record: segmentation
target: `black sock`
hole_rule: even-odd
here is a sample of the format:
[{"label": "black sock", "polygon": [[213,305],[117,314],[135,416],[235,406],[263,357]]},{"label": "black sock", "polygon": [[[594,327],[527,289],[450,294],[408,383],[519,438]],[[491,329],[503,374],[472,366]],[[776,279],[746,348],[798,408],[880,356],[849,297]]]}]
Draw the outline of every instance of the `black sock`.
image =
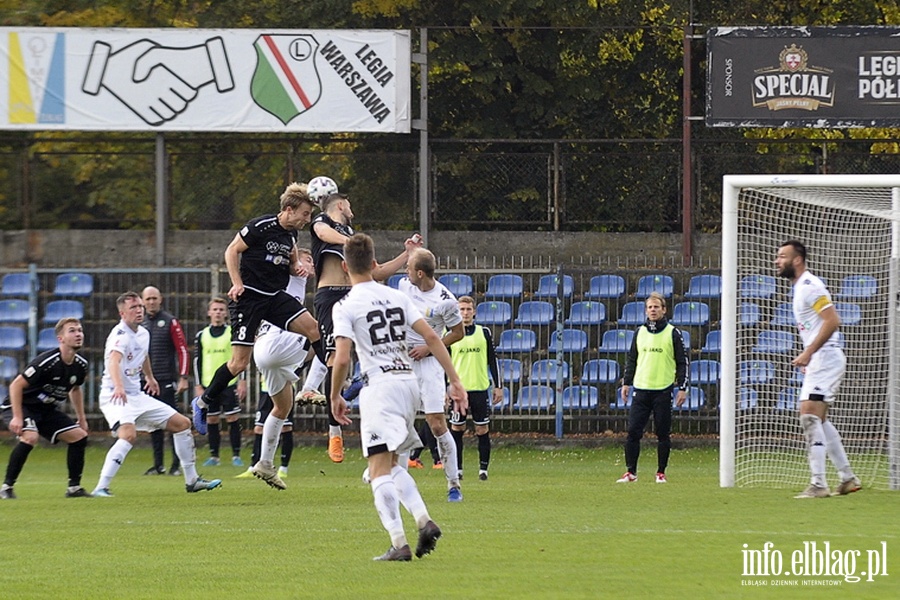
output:
[{"label": "black sock", "polygon": [[261,433],[254,435],[254,439],[253,450],[251,458],[251,466],[256,464],[259,460],[261,455],[262,435]]},{"label": "black sock", "polygon": [[231,373],[228,367],[228,363],[223,363],[216,371],[209,385],[201,396],[208,405],[211,399],[217,399],[220,394],[228,387],[235,374]]},{"label": "black sock", "polygon": [[491,448],[490,432],[485,433],[477,436],[478,440],[478,448],[479,454],[480,470],[487,471],[490,460]]},{"label": "black sock", "polygon": [[151,432],[152,449],[154,462],[154,467],[158,470],[162,468],[164,464],[163,455],[164,442],[165,434],[164,430],[158,429]]},{"label": "black sock", "polygon": [[69,481],[68,485],[72,487],[80,486],[85,460],[85,451],[87,444],[87,437],[75,442],[68,444],[67,459],[68,475]]},{"label": "black sock", "polygon": [[323,364],[327,364],[327,360],[324,347],[322,343],[322,339],[321,338],[315,342],[311,342],[311,346],[313,349],[317,357]]},{"label": "black sock", "polygon": [[241,436],[242,428],[239,420],[235,420],[229,424],[229,435],[233,456],[239,456],[240,454],[242,437]]},{"label": "black sock", "polygon": [[326,397],[326,403],[328,418],[328,422],[330,426],[339,426],[340,424],[336,420],[333,414],[330,399],[331,399],[333,367],[327,367],[327,371],[324,383],[324,394]]},{"label": "black sock", "polygon": [[294,448],[294,440],[292,431],[288,431],[281,434],[281,466],[286,468],[289,466]]},{"label": "black sock", "polygon": [[461,472],[463,469],[463,441],[464,431],[458,431],[451,428],[451,434],[456,444],[457,457],[458,463],[458,468]]},{"label": "black sock", "polygon": [[180,469],[180,461],[176,452],[175,453],[175,448],[174,437],[170,434],[170,438],[172,442],[172,460],[171,467],[169,471],[170,475]]},{"label": "black sock", "polygon": [[33,450],[33,446],[20,441],[14,448],[10,455],[9,461],[4,483],[10,486],[14,485],[23,468],[29,454]]},{"label": "black sock", "polygon": [[213,457],[218,457],[219,455],[221,440],[221,435],[219,423],[208,423],[208,436],[210,455]]}]

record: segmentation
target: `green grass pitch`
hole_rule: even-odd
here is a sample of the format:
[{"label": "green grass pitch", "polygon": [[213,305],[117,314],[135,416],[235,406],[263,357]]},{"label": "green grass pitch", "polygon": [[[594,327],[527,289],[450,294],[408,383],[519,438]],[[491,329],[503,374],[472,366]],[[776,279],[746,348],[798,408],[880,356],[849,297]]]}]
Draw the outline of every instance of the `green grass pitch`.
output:
[{"label": "green grass pitch", "polygon": [[[476,449],[467,446],[463,504],[448,504],[442,470],[412,471],[433,517],[445,533],[433,554],[409,563],[372,563],[390,544],[373,508],[370,489],[359,479],[365,465],[358,448],[349,448],[344,464],[331,464],[322,448],[297,448],[285,491],[275,491],[256,479],[233,479],[242,470],[228,466],[200,469],[204,476],[224,479],[221,490],[185,494],[182,477],[144,477],[142,473],[151,463],[149,449],[134,449],[112,484],[113,499],[65,499],[65,449],[42,446],[33,451],[16,487],[19,500],[0,502],[0,595],[5,598],[428,598],[800,598],[819,597],[900,598],[900,529],[897,525],[898,493],[867,490],[845,497],[814,500],[793,500],[794,489],[719,489],[716,450],[711,448],[673,450],[667,486],[654,484],[655,449],[644,447],[638,483],[614,484],[623,471],[621,447],[542,449],[512,445],[495,446],[489,482],[478,482]],[[840,555],[839,567],[847,571],[856,550],[855,574],[867,570],[867,551],[875,550],[881,574],[852,584],[840,576],[745,576],[746,550],[761,550],[771,541],[767,564],[778,554],[783,560],[782,571],[792,569],[791,556],[813,543]],[[89,490],[95,485],[107,444],[91,442],[83,485]],[[0,468],[4,468],[13,443],[8,437],[0,445]],[[403,512],[409,538],[415,544],[413,519]]]}]

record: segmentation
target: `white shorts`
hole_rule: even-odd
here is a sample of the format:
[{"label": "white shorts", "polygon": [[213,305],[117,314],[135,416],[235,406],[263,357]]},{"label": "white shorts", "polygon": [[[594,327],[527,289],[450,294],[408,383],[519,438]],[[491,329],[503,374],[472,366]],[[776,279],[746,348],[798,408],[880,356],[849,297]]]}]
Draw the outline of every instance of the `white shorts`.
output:
[{"label": "white shorts", "polygon": [[415,419],[418,403],[418,383],[416,378],[402,375],[379,375],[374,381],[370,378],[368,383],[361,389],[359,397],[360,423],[360,433],[363,455],[368,457],[370,449],[386,447],[388,451],[398,453],[408,452],[423,445],[415,430]]},{"label": "white shorts", "polygon": [[306,345],[306,338],[301,335],[281,330],[271,329],[256,339],[253,352],[254,360],[266,385],[270,395],[274,395],[299,379],[294,370],[304,362],[308,352]]},{"label": "white shorts", "polygon": [[112,430],[118,425],[125,424],[133,424],[138,431],[153,431],[165,428],[168,421],[173,415],[178,414],[176,410],[167,404],[143,392],[136,394],[127,394],[125,404],[115,404],[111,402],[112,389],[100,391],[99,400],[100,408]]},{"label": "white shorts", "polygon": [[426,414],[445,413],[445,399],[446,391],[444,371],[437,359],[433,355],[420,360],[412,362],[413,370],[418,380],[419,388],[419,397],[418,410],[422,410]]},{"label": "white shorts", "polygon": [[801,401],[809,399],[811,395],[821,395],[827,404],[831,404],[834,400],[841,383],[846,367],[846,357],[840,348],[826,346],[815,352],[806,368],[799,398]]}]

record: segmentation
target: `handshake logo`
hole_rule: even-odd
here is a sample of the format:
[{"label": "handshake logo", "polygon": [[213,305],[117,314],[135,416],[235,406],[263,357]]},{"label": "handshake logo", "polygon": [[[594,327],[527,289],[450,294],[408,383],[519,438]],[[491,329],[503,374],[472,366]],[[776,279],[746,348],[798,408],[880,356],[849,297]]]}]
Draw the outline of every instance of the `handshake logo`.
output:
[{"label": "handshake logo", "polygon": [[212,82],[220,93],[234,89],[234,81],[222,38],[214,36],[201,45],[179,48],[162,46],[150,40],[142,39],[113,52],[110,45],[99,41],[95,42],[82,86],[83,92],[96,96],[103,87],[150,126],[156,126],[171,120],[184,111],[196,97],[200,88]]}]

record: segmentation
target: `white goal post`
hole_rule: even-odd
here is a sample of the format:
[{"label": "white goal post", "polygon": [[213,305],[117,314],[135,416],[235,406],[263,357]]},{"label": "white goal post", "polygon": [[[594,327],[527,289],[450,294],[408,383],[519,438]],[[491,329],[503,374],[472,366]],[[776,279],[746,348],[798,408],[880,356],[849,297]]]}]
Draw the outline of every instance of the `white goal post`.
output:
[{"label": "white goal post", "polygon": [[[847,371],[829,416],[842,436],[851,464],[865,487],[900,490],[900,280],[900,175],[727,175],[723,179],[720,421],[720,486],[804,487],[809,479],[806,445],[801,432],[795,400],[802,374],[789,363],[802,349],[790,309],[790,282],[775,275],[774,260],[778,248],[785,240],[798,239],[808,247],[808,269],[825,281],[842,321],[840,333],[847,358]],[[829,460],[828,482],[838,482]]]}]

